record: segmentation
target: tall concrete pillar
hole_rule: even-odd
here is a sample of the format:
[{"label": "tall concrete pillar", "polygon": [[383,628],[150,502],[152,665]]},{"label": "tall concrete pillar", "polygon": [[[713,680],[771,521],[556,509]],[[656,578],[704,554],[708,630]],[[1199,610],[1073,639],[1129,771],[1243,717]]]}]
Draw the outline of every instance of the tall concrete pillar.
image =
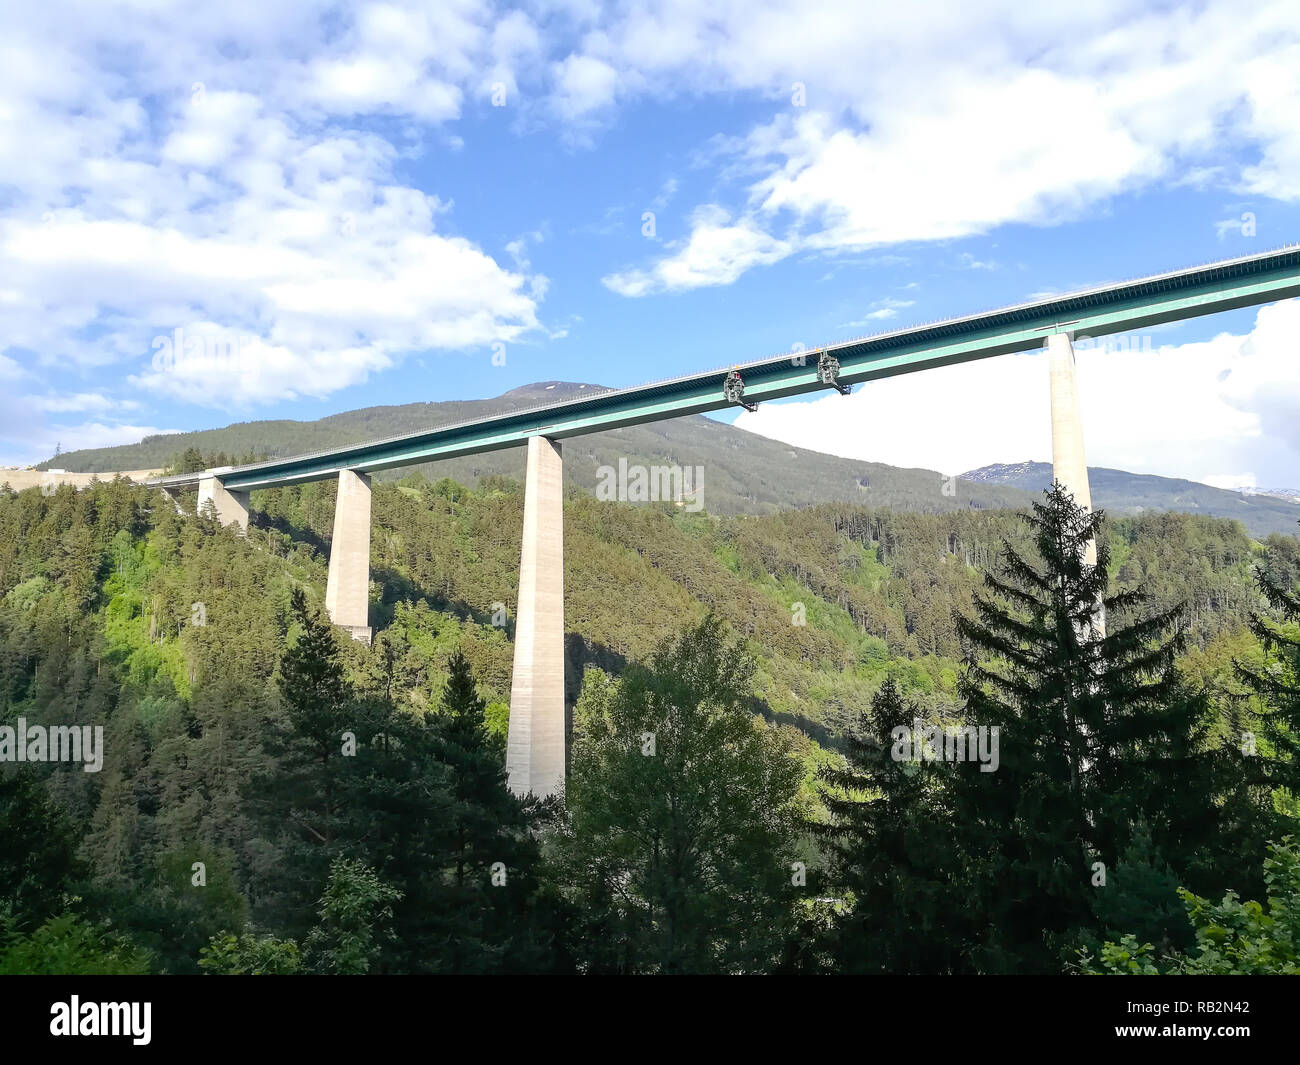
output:
[{"label": "tall concrete pillar", "polygon": [[354,639],[369,643],[372,633],[368,618],[371,511],[371,479],[366,474],[344,469],[339,476],[326,594],[326,609],[334,624],[349,629]]},{"label": "tall concrete pillar", "polygon": [[536,435],[528,440],[523,532],[507,749],[508,787],[517,795],[551,796],[563,785],[566,763],[564,662],[562,460],[560,443]]},{"label": "tall concrete pillar", "polygon": [[178,515],[184,515],[185,512],[175,494],[164,488],[159,490],[164,497],[173,507]]},{"label": "tall concrete pillar", "polygon": [[[1078,393],[1075,355],[1070,336],[1065,333],[1054,333],[1047,339],[1050,362],[1050,381],[1053,467],[1054,479],[1073,495],[1075,502],[1090,512],[1092,508],[1080,404]],[[1091,566],[1097,565],[1096,541],[1088,541],[1084,561]],[[1104,610],[1099,603],[1094,628],[1100,636],[1105,634]]]},{"label": "tall concrete pillar", "polygon": [[248,524],[249,492],[226,489],[221,479],[210,470],[199,480],[197,511],[201,513],[206,503],[211,501],[215,509],[217,518],[223,527],[233,523],[238,525],[242,532],[246,532]]},{"label": "tall concrete pillar", "polygon": [[1091,504],[1077,385],[1075,356],[1069,334],[1055,333],[1048,338],[1050,366],[1051,411],[1054,478],[1073,494],[1076,503],[1090,510]]}]

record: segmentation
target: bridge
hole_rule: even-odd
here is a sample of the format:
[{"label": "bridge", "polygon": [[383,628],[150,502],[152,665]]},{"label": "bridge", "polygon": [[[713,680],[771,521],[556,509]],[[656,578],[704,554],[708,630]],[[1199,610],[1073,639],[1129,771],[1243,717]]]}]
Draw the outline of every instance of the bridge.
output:
[{"label": "bridge", "polygon": [[854,384],[1013,352],[1049,350],[1054,474],[1080,504],[1091,507],[1075,373],[1073,342],[1300,296],[1300,244],[1276,250],[1103,286],[1000,309],[636,386],[437,427],[425,431],[271,461],[148,480],[166,493],[197,488],[200,508],[210,501],[221,523],[247,528],[250,491],[337,478],[338,489],[325,604],[332,621],[368,643],[371,475],[380,470],[519,446],[527,447],[527,471],[507,757],[509,787],[518,794],[551,795],[563,784],[566,763],[563,594],[562,439],[638,424],[741,406],[751,410],[759,402],[831,389],[847,395]]}]

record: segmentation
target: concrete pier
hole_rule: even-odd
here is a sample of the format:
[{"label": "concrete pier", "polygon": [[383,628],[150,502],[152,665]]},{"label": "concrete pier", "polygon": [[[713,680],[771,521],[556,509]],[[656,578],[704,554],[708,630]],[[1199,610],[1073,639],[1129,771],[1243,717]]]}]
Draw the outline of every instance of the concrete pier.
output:
[{"label": "concrete pier", "polygon": [[185,512],[175,494],[167,489],[160,489],[161,494],[172,506],[177,514],[183,516]]},{"label": "concrete pier", "polygon": [[1090,491],[1084,448],[1083,431],[1077,387],[1075,355],[1070,337],[1064,333],[1055,333],[1048,338],[1052,427],[1052,447],[1054,476],[1074,497],[1077,504],[1091,511]]},{"label": "concrete pier", "polygon": [[508,787],[514,794],[547,797],[561,789],[566,767],[566,743],[564,689],[563,470],[560,443],[536,435],[528,440],[524,516],[507,750]]},{"label": "concrete pier", "polygon": [[236,523],[243,532],[248,532],[249,491],[227,490],[217,474],[228,470],[224,468],[220,470],[208,470],[199,481],[197,505],[197,512],[201,514],[206,503],[210,501],[215,508],[217,519],[224,527]]},{"label": "concrete pier", "polygon": [[[1047,344],[1050,362],[1050,383],[1053,467],[1054,479],[1073,495],[1075,502],[1090,512],[1092,508],[1080,404],[1078,393],[1075,354],[1070,336],[1064,332],[1050,335]],[[1097,635],[1105,636],[1105,611],[1099,602],[1093,627]],[[1097,556],[1095,541],[1089,541],[1083,558],[1089,566],[1096,566]]]},{"label": "concrete pier", "polygon": [[349,629],[353,638],[369,644],[372,634],[368,619],[371,513],[371,480],[369,476],[349,470],[342,470],[339,476],[325,603],[328,614],[335,625]]}]

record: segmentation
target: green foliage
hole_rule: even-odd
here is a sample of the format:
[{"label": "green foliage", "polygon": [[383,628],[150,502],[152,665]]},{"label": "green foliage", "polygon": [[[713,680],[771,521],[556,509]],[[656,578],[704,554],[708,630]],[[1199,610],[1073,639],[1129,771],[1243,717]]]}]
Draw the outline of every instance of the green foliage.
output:
[{"label": "green foliage", "polygon": [[844,902],[821,933],[836,971],[912,973],[956,971],[961,968],[963,898],[959,886],[948,884],[945,871],[957,868],[956,843],[941,788],[941,768],[914,755],[905,759],[894,758],[890,738],[897,727],[911,728],[922,715],[919,707],[905,699],[892,678],[885,682],[845,743],[846,766],[826,765],[818,777],[828,818],[811,825],[828,858],[828,878]]},{"label": "green foliage", "polygon": [[194,973],[202,946],[225,928],[242,926],[247,918],[247,903],[240,889],[230,855],[206,847],[192,846],[158,855],[142,883],[119,884],[108,890],[98,887],[94,890],[95,900],[107,903],[130,930],[134,941],[151,954],[156,971],[167,973]]},{"label": "green foliage", "polygon": [[238,936],[228,933],[213,937],[208,945],[201,949],[198,967],[203,973],[211,975],[294,975],[304,971],[300,950],[296,942],[271,936],[263,936],[247,933]]},{"label": "green foliage", "polygon": [[[1278,822],[1240,756],[1211,751],[1205,698],[1182,687],[1174,664],[1187,636],[1178,607],[1154,612],[1140,594],[1126,590],[1107,596],[1109,552],[1101,513],[1084,512],[1058,485],[1024,518],[1031,536],[1027,549],[1007,537],[997,571],[986,573],[973,618],[959,613],[954,621],[968,648],[958,725],[998,731],[1000,757],[995,769],[972,761],[918,763],[889,746],[894,730],[952,724],[956,714],[930,712],[886,683],[843,746],[849,765],[821,773],[827,819],[813,825],[831,859],[829,875],[844,903],[829,932],[836,968],[855,971],[952,972],[1055,971],[1076,944],[1099,943],[1109,931],[1138,929],[1167,948],[1186,943],[1175,891],[1181,881],[1221,887]],[[1097,544],[1096,566],[1088,562],[1088,544]]]},{"label": "green foliage", "polygon": [[[340,638],[320,612],[335,497],[330,482],[256,493],[247,537],[176,509],[129,481],[0,495],[0,722],[101,724],[106,748],[102,773],[68,765],[0,767],[0,896],[11,899],[11,935],[25,937],[68,913],[164,972],[272,970],[321,924],[319,909],[336,861],[360,861],[400,897],[378,926],[369,972],[941,970],[1053,967],[1066,947],[1132,933],[1161,953],[1189,948],[1172,884],[1216,898],[1229,883],[1256,898],[1264,838],[1279,838],[1279,810],[1294,813],[1295,660],[1285,599],[1263,600],[1252,573],[1259,562],[1286,596],[1300,573],[1300,541],[1279,535],[1254,545],[1234,523],[1163,514],[1105,523],[1113,588],[1154,596],[1108,615],[1113,635],[1187,601],[1186,648],[1168,694],[1124,695],[1121,675],[1097,696],[1114,750],[1082,788],[1085,836],[1046,738],[1006,792],[976,777],[963,792],[947,766],[918,766],[921,793],[868,750],[889,714],[948,723],[982,720],[963,705],[961,626],[1006,541],[1022,559],[1034,556],[1034,532],[1010,512],[966,509],[921,514],[845,503],[745,518],[566,499],[566,666],[577,731],[568,811],[518,801],[503,786],[522,499],[519,482],[466,475],[459,482],[376,484],[372,552],[374,647]],[[665,733],[682,758],[647,767],[620,746],[640,723]],[[711,613],[736,635],[727,652],[682,651],[682,635]],[[639,825],[703,848],[680,862],[639,842]],[[1078,892],[1079,852],[1108,861],[1108,888]],[[200,447],[203,462],[262,447],[167,439],[166,448]],[[685,827],[671,821],[695,795],[721,803]],[[1059,677],[1038,687],[1044,712],[1062,707]],[[840,843],[796,824],[802,818],[843,831]],[[1006,677],[1013,660],[997,652],[979,662]],[[792,861],[807,861],[809,887],[790,884]],[[727,680],[729,695],[700,682],[711,669]],[[72,924],[54,938],[94,947]],[[1159,760],[1186,755],[1171,784]],[[193,862],[207,863],[207,887],[191,885]],[[1241,753],[1242,732],[1258,735],[1258,755]],[[1000,823],[1031,829],[1018,845]],[[1172,743],[1199,704],[1197,728]],[[686,725],[719,742],[704,751]],[[956,838],[948,826],[970,824],[972,839]]]},{"label": "green foliage", "polygon": [[[1038,568],[1008,545],[1000,574],[984,578],[990,594],[976,598],[976,619],[958,619],[972,652],[962,687],[968,721],[999,730],[1002,755],[998,771],[985,774],[967,762],[951,774],[952,815],[979,878],[968,888],[997,930],[972,955],[978,966],[996,969],[1046,969],[1054,966],[1065,944],[1094,927],[1095,862],[1114,867],[1141,825],[1151,826],[1150,848],[1158,855],[1189,856],[1232,839],[1215,805],[1212,772],[1204,752],[1203,703],[1179,689],[1174,664],[1183,639],[1178,608],[1144,615],[1145,600],[1136,592],[1106,596],[1108,552],[1100,514],[1081,510],[1059,485],[1026,517],[1034,534]],[[1087,563],[1087,544],[1097,542],[1096,566]],[[1098,631],[1098,604],[1104,605],[1105,636]]]},{"label": "green foliage", "polygon": [[301,588],[294,588],[291,594],[290,609],[295,628],[296,638],[281,659],[279,679],[280,694],[297,734],[310,747],[313,754],[324,759],[341,740],[339,711],[345,699],[343,670],[335,644],[334,632],[328,622],[308,609],[305,594]]},{"label": "green foliage", "polygon": [[1157,960],[1156,947],[1130,932],[1116,942],[1106,942],[1095,959],[1089,951],[1080,952],[1079,970],[1091,975],[1151,975],[1161,973],[1192,975],[1300,975],[1300,848],[1294,838],[1288,837],[1269,847],[1270,855],[1264,862],[1264,881],[1267,886],[1267,905],[1252,901],[1241,902],[1235,892],[1229,891],[1218,905],[1185,889],[1178,890],[1195,936],[1195,950],[1186,954],[1168,954]]},{"label": "green foliage", "polygon": [[645,667],[630,667],[617,682],[589,672],[575,719],[576,742],[568,785],[562,859],[571,895],[587,919],[584,937],[591,971],[671,973],[753,971],[767,967],[780,951],[783,916],[789,907],[801,770],[781,736],[755,723],[747,707],[751,664],[740,646],[726,639],[718,619],[710,617],[684,632]]},{"label": "green foliage", "polygon": [[[1093,895],[1093,910],[1100,935],[1114,936],[1129,932],[1158,945],[1161,951],[1185,949],[1191,945],[1191,934],[1187,928],[1179,895],[1178,879],[1154,845],[1149,828],[1143,821],[1134,826],[1132,838],[1114,866],[1108,869],[1104,886],[1098,886]],[[1093,942],[1093,934],[1087,933],[1081,939]]]},{"label": "green foliage", "polygon": [[384,884],[373,870],[360,861],[339,858],[331,864],[329,878],[320,904],[319,923],[307,937],[305,948],[314,970],[322,974],[360,975],[367,973],[378,958],[386,940],[392,939],[392,903],[402,897],[402,893]]},{"label": "green foliage", "polygon": [[1235,662],[1237,675],[1260,698],[1248,712],[1247,721],[1258,728],[1273,757],[1266,765],[1270,782],[1287,789],[1293,797],[1300,797],[1300,593],[1285,585],[1279,575],[1262,566],[1257,573],[1259,588],[1272,612],[1258,611],[1251,618],[1251,630],[1261,643],[1264,653],[1262,662],[1255,663],[1239,660]]},{"label": "green foliage", "polygon": [[148,955],[114,933],[100,929],[75,913],[64,913],[48,919],[28,935],[17,934],[7,919],[0,914],[0,975],[141,975],[150,971]]},{"label": "green foliage", "polygon": [[64,886],[83,871],[75,856],[76,834],[67,814],[50,803],[33,767],[0,765],[0,876],[0,899],[4,900],[13,928],[29,930],[60,911]]}]

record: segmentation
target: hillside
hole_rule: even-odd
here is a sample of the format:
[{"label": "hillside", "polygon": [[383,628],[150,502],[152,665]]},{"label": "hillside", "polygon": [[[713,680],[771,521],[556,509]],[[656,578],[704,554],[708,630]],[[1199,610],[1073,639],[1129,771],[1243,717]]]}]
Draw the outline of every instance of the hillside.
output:
[{"label": "hillside", "polygon": [[[1136,516],[1148,511],[1174,511],[1240,520],[1253,535],[1263,536],[1273,533],[1295,534],[1300,516],[1300,499],[1293,501],[1283,493],[1245,493],[1224,490],[1189,480],[1137,474],[1101,467],[1089,467],[1089,482],[1093,504],[1116,516]],[[1052,483],[1052,467],[1048,463],[1027,461],[1015,464],[994,464],[960,474],[962,480],[988,486],[1000,486],[1038,494]]]},{"label": "hillside", "polygon": [[[698,415],[565,440],[565,483],[580,491],[594,492],[600,465],[616,466],[621,457],[630,464],[704,466],[703,507],[714,514],[763,514],[825,502],[859,503],[929,512],[1026,506],[1029,496],[1026,492],[994,485],[955,485],[946,494],[940,473],[846,459],[786,445]],[[270,421],[239,423],[219,429],[148,437],[139,443],[108,448],[68,452],[47,463],[83,473],[165,466],[190,447],[212,454],[285,456],[424,429],[573,396],[602,386],[543,381],[512,390],[493,399],[371,407],[337,414],[314,422]],[[379,480],[395,481],[417,469],[432,480],[447,476],[471,487],[487,476],[523,477],[524,449],[518,448],[382,473]]]},{"label": "hillside", "polygon": [[[703,507],[715,515],[766,514],[823,503],[855,503],[928,513],[1024,506],[1052,482],[1050,464],[1033,462],[987,466],[961,475],[956,485],[947,485],[937,472],[843,458],[784,444],[699,415],[576,438],[564,442],[566,484],[577,491],[595,492],[598,468],[626,459],[628,464],[704,466]],[[158,468],[175,462],[182,452],[194,447],[204,454],[288,456],[427,428],[601,390],[603,386],[553,381],[521,386],[492,399],[360,408],[310,422],[275,420],[236,423],[224,428],[148,437],[136,444],[68,452],[37,467],[57,466],[82,473]],[[1255,537],[1295,532],[1300,508],[1286,493],[1244,495],[1185,480],[1091,467],[1093,502],[1119,516],[1136,516],[1148,511],[1172,511],[1239,519]],[[519,448],[380,473],[380,481],[396,481],[416,470],[432,480],[447,477],[472,487],[487,477],[523,478],[524,452]]]},{"label": "hillside", "polygon": [[[228,935],[244,928],[310,942],[334,854],[358,852],[401,891],[391,950],[372,971],[460,971],[467,962],[447,943],[483,910],[481,889],[456,887],[455,872],[470,860],[479,884],[511,837],[497,831],[501,812],[483,813],[484,841],[471,851],[445,831],[454,748],[437,739],[455,724],[443,710],[456,651],[464,655],[478,747],[491,771],[482,803],[502,801],[500,758],[508,711],[523,502],[520,484],[500,479],[472,490],[415,476],[375,487],[371,577],[372,647],[359,644],[310,619],[323,601],[335,487],[329,482],[253,493],[253,523],[246,537],[165,505],[156,492],[120,480],[75,490],[0,492],[0,680],[7,702],[4,718],[40,726],[83,720],[104,726],[103,772],[52,765],[39,789],[0,796],[12,824],[52,825],[84,874],[45,870],[31,920],[59,919],[60,899],[75,896],[90,921],[104,917],[141,952],[133,971],[195,972],[214,938],[234,949],[281,950],[275,941]],[[762,517],[691,514],[662,503],[636,507],[575,493],[565,504],[566,701],[587,721],[631,665],[643,665],[709,613],[720,618],[754,662],[735,710],[747,742],[769,744],[784,764],[782,801],[816,810],[818,769],[840,762],[845,740],[890,680],[920,715],[960,714],[958,613],[970,616],[983,571],[996,563],[1004,539],[1026,548],[1026,527],[1011,510],[919,514],[831,503]],[[1288,585],[1300,575],[1300,540],[1279,536],[1253,543],[1237,523],[1202,517],[1151,514],[1108,522],[1114,588],[1143,588],[1153,609],[1186,602],[1190,641],[1180,669],[1206,691],[1209,743],[1237,735],[1240,698],[1233,662],[1262,655],[1245,623],[1262,601],[1251,572],[1265,557]],[[537,961],[516,931],[525,919],[560,928],[573,950],[597,954],[607,937],[588,933],[586,895],[556,918],[525,890],[496,925],[479,916],[478,935],[502,944],[473,958],[503,957],[509,970],[576,961]],[[576,894],[591,859],[542,870],[521,850],[509,882],[543,874]],[[1236,850],[1202,877],[1207,892],[1242,883]],[[752,762],[728,760],[713,782],[686,787],[688,796],[732,788]],[[282,679],[308,655],[325,670],[326,694]],[[329,717],[300,736],[295,699],[326,707]],[[790,828],[786,853],[820,863],[812,843]],[[357,760],[332,754],[343,731],[363,737]],[[203,862],[211,889],[196,894],[189,886],[194,862]],[[762,789],[736,807],[768,810],[772,794]],[[743,867],[766,869],[767,849]],[[311,831],[307,815],[339,837]],[[493,624],[502,603],[508,623]]]}]

